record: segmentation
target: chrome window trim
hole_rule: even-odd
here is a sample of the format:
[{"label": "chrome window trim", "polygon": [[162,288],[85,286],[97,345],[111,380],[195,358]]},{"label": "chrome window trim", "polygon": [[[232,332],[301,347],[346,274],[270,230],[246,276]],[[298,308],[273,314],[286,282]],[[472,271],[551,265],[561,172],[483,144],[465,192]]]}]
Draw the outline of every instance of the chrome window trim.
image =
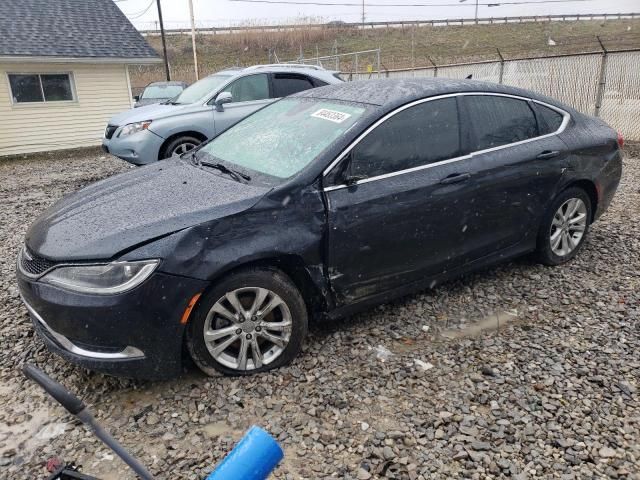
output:
[{"label": "chrome window trim", "polygon": [[[511,98],[536,103],[549,108],[563,115],[563,120],[560,126],[556,131],[546,134],[508,144],[472,152],[465,155],[428,164],[397,171],[360,180],[351,185],[358,185],[438,166],[462,160],[469,159],[475,156],[546,138],[560,134],[565,130],[571,118],[568,112],[558,107],[536,99],[517,95],[494,92],[460,92],[456,93],[445,94],[417,100],[402,106],[388,113],[374,123],[340,153],[322,173],[325,178],[341,160],[350,153],[353,148],[378,126],[397,114],[416,105],[440,99],[463,96],[495,96]],[[325,187],[323,191],[328,192],[348,187],[344,184]]]},{"label": "chrome window trim", "polygon": [[[271,95],[271,82],[269,76],[269,72],[248,72],[246,73],[240,73],[236,75],[230,75],[230,80],[222,86],[209,97],[207,97],[207,100],[202,104],[208,106],[213,106],[216,98],[221,93],[225,92],[227,88],[240,79],[245,77],[261,75],[266,75],[268,80],[269,88],[269,92]],[[241,102],[229,102],[238,104],[266,100],[274,100],[271,96],[266,99],[258,100],[252,100]]]}]

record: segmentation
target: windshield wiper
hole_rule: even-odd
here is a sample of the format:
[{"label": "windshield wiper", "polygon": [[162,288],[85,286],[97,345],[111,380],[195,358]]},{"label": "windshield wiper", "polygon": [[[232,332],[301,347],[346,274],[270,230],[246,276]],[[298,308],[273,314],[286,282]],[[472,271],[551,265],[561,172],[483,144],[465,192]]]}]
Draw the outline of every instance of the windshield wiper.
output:
[{"label": "windshield wiper", "polygon": [[221,163],[215,163],[204,161],[200,161],[199,164],[205,166],[219,170],[220,172],[228,175],[237,181],[241,182],[241,179],[244,179],[246,181],[250,181],[251,177],[248,175],[236,170],[230,168]]}]

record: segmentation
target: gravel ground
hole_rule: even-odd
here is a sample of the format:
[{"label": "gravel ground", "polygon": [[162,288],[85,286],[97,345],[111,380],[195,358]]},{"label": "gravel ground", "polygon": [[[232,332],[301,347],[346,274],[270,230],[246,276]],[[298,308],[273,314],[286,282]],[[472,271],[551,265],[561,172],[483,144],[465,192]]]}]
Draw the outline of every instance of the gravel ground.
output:
[{"label": "gravel ground", "polygon": [[622,183],[610,211],[594,225],[588,242],[576,260],[560,268],[546,268],[524,258],[379,307],[339,323],[314,327],[303,355],[288,368],[248,378],[208,378],[195,371],[173,381],[151,383],[111,378],[70,365],[49,353],[34,336],[14,283],[14,260],[25,231],[37,213],[65,194],[90,182],[129,168],[122,162],[93,151],[0,162],[0,322],[2,345],[0,356],[0,478],[42,478],[45,474],[44,461],[53,455],[84,464],[84,471],[109,479],[133,478],[120,462],[89,433],[17,372],[23,362],[32,361],[85,398],[99,419],[160,478],[202,479],[253,423],[260,424],[281,440],[287,454],[274,479],[325,478],[365,479],[372,478],[640,478],[640,357],[640,223],[640,162],[640,150],[628,151]]}]

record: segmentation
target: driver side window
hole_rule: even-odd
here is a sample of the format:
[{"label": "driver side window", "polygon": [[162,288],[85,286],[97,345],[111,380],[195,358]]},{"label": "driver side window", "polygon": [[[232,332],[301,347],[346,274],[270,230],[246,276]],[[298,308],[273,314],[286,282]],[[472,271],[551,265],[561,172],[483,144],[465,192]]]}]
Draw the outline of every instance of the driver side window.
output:
[{"label": "driver side window", "polygon": [[226,90],[232,94],[234,103],[266,99],[269,99],[269,84],[267,74],[257,74],[240,78],[231,84]]},{"label": "driver side window", "polygon": [[425,102],[406,109],[391,117],[377,127],[355,146],[351,153],[350,173],[363,178],[368,178],[408,169],[456,157],[461,155],[460,132],[456,98],[450,97],[442,99]]}]

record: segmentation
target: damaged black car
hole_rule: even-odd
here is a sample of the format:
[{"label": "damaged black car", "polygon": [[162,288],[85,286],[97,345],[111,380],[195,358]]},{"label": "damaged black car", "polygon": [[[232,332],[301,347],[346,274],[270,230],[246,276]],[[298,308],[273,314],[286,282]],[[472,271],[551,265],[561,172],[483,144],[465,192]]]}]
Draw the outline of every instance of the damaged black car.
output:
[{"label": "damaged black car", "polygon": [[88,368],[124,376],[153,378],[180,374],[188,354],[206,374],[250,374],[286,365],[300,352],[310,321],[339,317],[486,266],[532,252],[546,265],[565,264],[581,250],[591,224],[607,209],[621,177],[621,137],[603,122],[529,91],[467,80],[415,79],[344,83],[302,92],[263,108],[192,153],[102,180],[68,196],[44,212],[29,229],[16,266],[19,289],[39,336],[60,356]]}]

